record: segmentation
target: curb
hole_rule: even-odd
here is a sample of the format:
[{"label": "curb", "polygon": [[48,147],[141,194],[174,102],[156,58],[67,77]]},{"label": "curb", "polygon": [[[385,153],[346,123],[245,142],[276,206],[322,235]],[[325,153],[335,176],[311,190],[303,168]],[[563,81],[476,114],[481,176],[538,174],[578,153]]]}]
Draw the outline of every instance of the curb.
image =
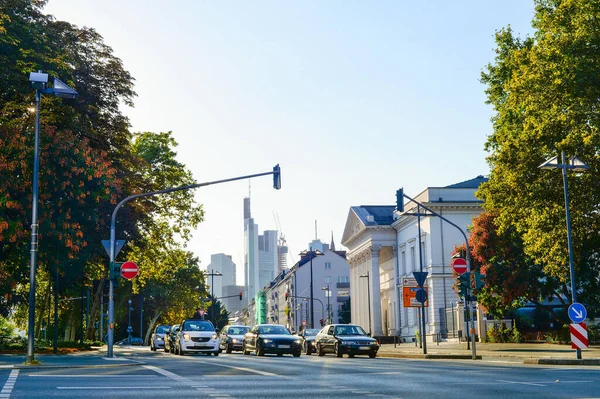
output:
[{"label": "curb", "polygon": [[524,359],[523,364],[531,364],[552,365],[581,365],[600,366],[600,359],[546,359],[540,358],[542,359]]},{"label": "curb", "polygon": [[[384,358],[397,358],[420,359],[445,359],[464,360],[468,360],[472,359],[472,355],[452,354],[415,354],[377,353],[377,357]],[[477,354],[476,359],[478,360],[482,360],[482,356]]]},{"label": "curb", "polygon": [[142,362],[132,362],[130,363],[107,364],[93,365],[24,365],[20,364],[16,365],[12,365],[12,369],[66,369],[83,368],[81,369],[90,368],[113,368],[127,366],[136,366],[146,364]]}]

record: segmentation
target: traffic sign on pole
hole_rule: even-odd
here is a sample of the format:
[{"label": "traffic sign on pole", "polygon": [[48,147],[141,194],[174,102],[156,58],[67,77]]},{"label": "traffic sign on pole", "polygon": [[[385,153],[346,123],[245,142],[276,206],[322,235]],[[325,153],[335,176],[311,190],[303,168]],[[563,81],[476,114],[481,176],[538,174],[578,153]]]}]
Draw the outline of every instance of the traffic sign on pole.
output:
[{"label": "traffic sign on pole", "polygon": [[457,258],[453,260],[452,266],[454,270],[457,274],[461,275],[467,271],[467,263],[465,259],[461,258]]},{"label": "traffic sign on pole", "polygon": [[138,275],[138,270],[139,272],[138,266],[133,262],[130,261],[123,263],[121,267],[121,274],[124,278],[128,279],[132,279]]},{"label": "traffic sign on pole", "polygon": [[575,323],[580,323],[585,320],[587,316],[587,312],[585,306],[580,303],[575,303],[571,304],[568,309],[568,314],[570,319]]},{"label": "traffic sign on pole", "polygon": [[570,332],[572,348],[575,349],[583,349],[588,348],[588,344],[589,344],[587,331],[586,327],[587,327],[585,323],[574,323],[570,325]]},{"label": "traffic sign on pole", "polygon": [[428,272],[413,272],[413,275],[419,287],[423,287],[424,285],[424,283],[428,274]]}]

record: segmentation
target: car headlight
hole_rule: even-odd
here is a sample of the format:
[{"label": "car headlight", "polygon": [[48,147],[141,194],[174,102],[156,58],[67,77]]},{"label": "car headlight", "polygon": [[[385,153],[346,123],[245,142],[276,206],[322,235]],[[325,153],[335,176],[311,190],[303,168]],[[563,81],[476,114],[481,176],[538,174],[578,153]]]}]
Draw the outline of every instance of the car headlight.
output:
[{"label": "car headlight", "polygon": [[232,338],[232,343],[237,343],[238,341],[238,340],[234,338],[233,340]]},{"label": "car headlight", "polygon": [[190,335],[188,334],[183,334],[184,341],[185,340],[190,340]]},{"label": "car headlight", "polygon": [[300,340],[295,340],[294,342],[297,344],[301,344],[303,342]]},{"label": "car headlight", "polygon": [[218,338],[217,334],[213,334],[211,337],[212,341],[213,340],[219,339]]},{"label": "car headlight", "polygon": [[262,339],[263,343],[268,344],[266,343],[271,343],[274,342],[270,339]]}]

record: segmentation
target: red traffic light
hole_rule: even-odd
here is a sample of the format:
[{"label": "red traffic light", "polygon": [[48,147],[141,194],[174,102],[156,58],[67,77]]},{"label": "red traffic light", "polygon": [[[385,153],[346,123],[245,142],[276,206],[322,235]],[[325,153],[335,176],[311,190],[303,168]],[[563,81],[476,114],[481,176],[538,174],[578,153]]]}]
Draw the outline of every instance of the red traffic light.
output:
[{"label": "red traffic light", "polygon": [[286,292],[284,295],[286,301],[288,299],[289,295],[290,294]]},{"label": "red traffic light", "polygon": [[242,300],[242,291],[240,291],[239,295],[239,299]]}]

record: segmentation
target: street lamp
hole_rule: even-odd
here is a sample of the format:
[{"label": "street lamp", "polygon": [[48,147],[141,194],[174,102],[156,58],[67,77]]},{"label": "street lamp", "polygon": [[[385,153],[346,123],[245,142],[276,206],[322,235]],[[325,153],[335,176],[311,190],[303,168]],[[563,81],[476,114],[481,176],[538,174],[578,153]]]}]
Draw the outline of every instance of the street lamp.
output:
[{"label": "street lamp", "polygon": [[30,73],[29,80],[32,88],[36,90],[36,108],[34,142],[34,163],[33,167],[32,208],[31,239],[30,262],[30,281],[29,304],[28,327],[28,345],[26,362],[30,363],[34,361],[34,336],[35,332],[34,328],[35,318],[35,299],[36,271],[38,248],[38,185],[39,163],[39,142],[40,120],[40,103],[42,94],[50,94],[64,98],[76,98],[77,92],[58,79],[54,77],[54,88],[47,88],[49,74],[39,71]]},{"label": "street lamp", "polygon": [[211,269],[211,273],[206,274],[211,277],[211,321],[214,325],[215,324],[214,319],[215,321],[214,308],[214,304],[215,300],[214,293],[214,277],[217,276],[221,276],[223,275],[219,271],[215,272],[213,271],[215,270]]},{"label": "street lamp", "polygon": [[372,335],[371,322],[371,306],[370,301],[371,303],[370,292],[370,283],[369,272],[367,271],[366,270],[365,274],[358,276],[361,278],[365,278],[367,279],[368,297],[368,307],[369,327],[369,333],[370,337]]},{"label": "street lamp", "polygon": [[[576,291],[575,272],[574,268],[573,253],[571,233],[568,190],[567,175],[567,170],[572,170],[578,172],[583,172],[587,170],[589,166],[576,157],[571,157],[567,163],[564,151],[561,152],[562,163],[559,165],[557,156],[551,158],[547,160],[538,167],[541,169],[562,169],[565,203],[566,221],[568,242],[569,262],[570,278],[572,299],[572,303],[577,303]],[[577,349],[577,359],[581,359],[581,349]]]},{"label": "street lamp", "polygon": [[132,301],[130,298],[128,301],[128,330],[127,328],[128,334],[128,342],[130,346],[131,344],[131,334],[132,330],[131,323],[131,311],[134,309],[131,307]]},{"label": "street lamp", "polygon": [[[320,255],[325,255],[321,251],[317,250],[313,251],[312,247],[309,248],[310,264],[310,310],[311,326],[314,330],[314,302],[313,281],[313,257]],[[306,255],[306,251],[302,251],[301,255]]]},{"label": "street lamp", "polygon": [[331,324],[332,322],[331,310],[330,301],[331,292],[330,289],[330,285],[328,284],[320,289],[326,292],[327,300],[327,323],[325,324]]}]

